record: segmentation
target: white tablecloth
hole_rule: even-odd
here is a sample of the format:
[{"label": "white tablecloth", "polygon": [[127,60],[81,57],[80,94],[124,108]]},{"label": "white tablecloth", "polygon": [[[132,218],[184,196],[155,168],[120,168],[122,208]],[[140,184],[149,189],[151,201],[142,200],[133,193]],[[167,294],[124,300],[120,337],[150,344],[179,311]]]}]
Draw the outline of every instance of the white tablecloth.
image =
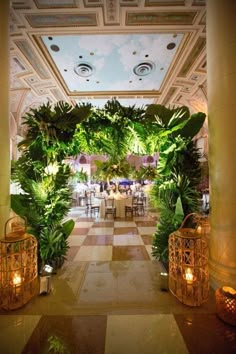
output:
[{"label": "white tablecloth", "polygon": [[[116,217],[125,217],[125,205],[131,204],[132,200],[131,197],[127,197],[118,199],[114,198],[114,204],[116,208]],[[103,218],[104,218],[105,214],[105,203],[104,199],[101,200],[100,209],[100,217]]]}]

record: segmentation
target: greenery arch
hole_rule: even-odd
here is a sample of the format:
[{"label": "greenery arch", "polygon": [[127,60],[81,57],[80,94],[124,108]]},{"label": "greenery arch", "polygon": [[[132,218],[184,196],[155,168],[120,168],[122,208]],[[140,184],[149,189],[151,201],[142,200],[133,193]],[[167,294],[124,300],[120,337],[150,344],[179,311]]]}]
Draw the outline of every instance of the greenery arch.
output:
[{"label": "greenery arch", "polygon": [[69,166],[63,161],[69,156],[75,156],[79,154],[104,154],[108,156],[108,166],[119,166],[119,173],[122,173],[122,165],[126,163],[125,157],[128,153],[152,155],[159,150],[160,156],[157,171],[158,175],[153,188],[152,197],[165,212],[161,214],[161,220],[154,239],[154,255],[161,259],[166,257],[166,243],[169,233],[163,232],[163,225],[168,222],[168,232],[177,226],[184,214],[195,211],[197,207],[197,192],[196,188],[199,183],[199,156],[192,139],[200,131],[205,119],[205,114],[200,112],[191,116],[188,107],[183,107],[170,109],[160,105],[151,105],[141,108],[123,106],[115,99],[107,102],[103,109],[98,109],[89,104],[79,104],[72,107],[68,103],[60,102],[54,106],[47,104],[31,110],[23,118],[23,124],[27,126],[26,135],[18,147],[21,152],[21,157],[13,164],[12,179],[19,184],[22,190],[21,194],[11,196],[11,207],[18,215],[27,217],[30,232],[35,235],[39,242],[39,259],[45,262],[62,262],[68,249],[67,239],[74,226],[73,220],[64,221],[71,204],[72,192],[68,185],[71,172]]}]

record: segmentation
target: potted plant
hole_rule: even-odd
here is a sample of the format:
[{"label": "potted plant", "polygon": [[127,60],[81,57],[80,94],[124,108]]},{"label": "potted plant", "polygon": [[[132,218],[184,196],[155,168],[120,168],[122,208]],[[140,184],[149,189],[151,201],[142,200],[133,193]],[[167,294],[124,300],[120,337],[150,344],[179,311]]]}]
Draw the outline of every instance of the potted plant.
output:
[{"label": "potted plant", "polygon": [[70,168],[68,164],[64,163],[64,159],[73,152],[74,135],[77,128],[77,124],[90,115],[90,105],[84,105],[72,107],[66,103],[60,102],[53,107],[48,104],[43,105],[36,109],[32,109],[25,115],[23,124],[27,127],[25,137],[18,146],[21,152],[21,156],[14,165],[12,173],[12,179],[20,185],[22,193],[11,195],[11,206],[14,212],[22,217],[26,217],[28,224],[28,232],[32,233],[37,239],[39,244],[39,262],[44,261],[55,263],[55,260],[60,263],[65,258],[68,247],[67,244],[67,238],[74,226],[73,220],[63,221],[71,206],[72,192],[68,182],[71,176]]},{"label": "potted plant", "polygon": [[201,174],[199,159],[200,155],[192,139],[200,131],[205,119],[205,114],[200,112],[191,116],[187,107],[182,107],[171,110],[159,105],[152,105],[147,108],[146,114],[155,121],[158,128],[159,146],[160,155],[157,170],[158,175],[151,193],[151,199],[156,202],[160,209],[160,218],[158,227],[153,240],[153,255],[164,263],[168,268],[168,240],[169,236],[174,230],[178,229],[184,217],[190,213],[199,211],[199,193],[197,189],[200,180]]}]

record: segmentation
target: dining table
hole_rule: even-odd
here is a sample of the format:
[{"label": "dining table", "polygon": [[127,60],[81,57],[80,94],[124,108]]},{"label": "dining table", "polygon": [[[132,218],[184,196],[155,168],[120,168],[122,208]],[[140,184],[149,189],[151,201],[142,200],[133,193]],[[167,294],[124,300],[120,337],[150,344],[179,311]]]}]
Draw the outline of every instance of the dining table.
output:
[{"label": "dining table", "polygon": [[[110,199],[114,198],[114,205],[116,208],[116,217],[121,218],[125,217],[125,205],[128,205],[132,203],[132,196],[129,196],[125,194],[117,194],[115,193],[107,198]],[[105,202],[103,197],[101,200],[100,198],[100,217],[103,218],[104,218],[105,214]]]}]

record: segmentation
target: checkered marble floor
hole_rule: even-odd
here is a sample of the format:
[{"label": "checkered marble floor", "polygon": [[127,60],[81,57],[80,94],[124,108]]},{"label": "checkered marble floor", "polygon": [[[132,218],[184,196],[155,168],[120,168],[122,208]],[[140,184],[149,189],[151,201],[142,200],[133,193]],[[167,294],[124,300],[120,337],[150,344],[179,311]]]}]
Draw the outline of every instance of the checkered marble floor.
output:
[{"label": "checkered marble floor", "polygon": [[[151,253],[152,235],[155,233],[157,225],[157,215],[153,216],[149,215],[143,216],[137,216],[133,218],[114,219],[110,216],[106,219],[101,219],[96,215],[88,218],[82,208],[75,208],[71,214],[75,222],[75,227],[69,239],[70,251],[67,258],[72,261],[116,261],[139,260],[149,260],[152,258]],[[78,215],[75,214],[77,209]]]},{"label": "checkered marble floor", "polygon": [[[160,263],[152,258],[151,251],[152,236],[156,229],[158,218],[157,214],[148,209],[144,216],[124,219],[100,219],[98,215],[88,216],[83,208],[77,207],[72,209],[68,217],[73,218],[76,225],[68,240],[70,247],[65,263],[52,278],[52,290],[49,294],[35,296],[26,306],[13,312],[0,311],[0,354],[42,354],[46,353],[95,354],[229,354],[236,354],[236,328],[222,322],[215,314],[215,302],[213,289],[207,302],[197,309],[183,305],[169,292],[161,292],[159,274],[163,269]],[[57,351],[49,350],[53,344],[57,346]]]}]

